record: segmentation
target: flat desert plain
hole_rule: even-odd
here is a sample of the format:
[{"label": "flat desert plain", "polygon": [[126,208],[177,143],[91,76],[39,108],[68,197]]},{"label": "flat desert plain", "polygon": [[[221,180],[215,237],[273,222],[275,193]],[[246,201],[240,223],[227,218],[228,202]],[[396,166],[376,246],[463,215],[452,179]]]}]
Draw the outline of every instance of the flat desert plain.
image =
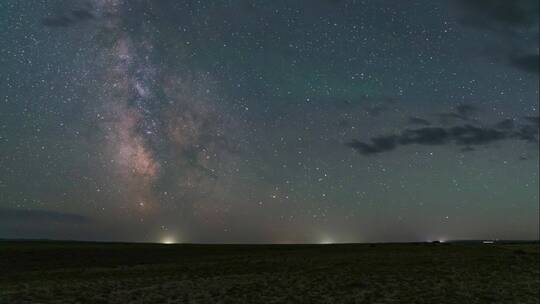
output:
[{"label": "flat desert plain", "polygon": [[502,244],[461,243],[443,244],[420,243],[400,244],[271,245],[226,245],[97,243],[37,241],[0,241],[0,303],[270,303],[516,303],[540,303],[540,252],[538,243]]}]

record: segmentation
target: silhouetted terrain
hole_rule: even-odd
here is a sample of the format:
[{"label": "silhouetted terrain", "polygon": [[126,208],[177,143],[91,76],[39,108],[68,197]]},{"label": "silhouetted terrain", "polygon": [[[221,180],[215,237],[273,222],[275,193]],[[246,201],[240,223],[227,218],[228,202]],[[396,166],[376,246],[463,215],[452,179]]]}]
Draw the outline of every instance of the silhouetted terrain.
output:
[{"label": "silhouetted terrain", "polygon": [[60,242],[16,242],[0,241],[0,303],[230,303],[539,303],[540,271],[540,253],[538,244],[355,244],[331,245],[174,245],[140,244]]}]

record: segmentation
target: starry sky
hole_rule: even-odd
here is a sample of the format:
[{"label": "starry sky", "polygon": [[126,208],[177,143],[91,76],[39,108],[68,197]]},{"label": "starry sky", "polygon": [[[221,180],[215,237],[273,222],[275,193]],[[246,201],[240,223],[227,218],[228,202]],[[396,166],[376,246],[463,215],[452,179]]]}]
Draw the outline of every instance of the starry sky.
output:
[{"label": "starry sky", "polygon": [[416,241],[460,239],[538,239],[539,221],[538,185],[539,4],[538,0],[388,0],[384,1],[352,0],[269,1],[257,0],[60,0],[34,1],[6,0],[0,1],[0,134],[0,238],[32,238],[158,242],[301,243]]}]

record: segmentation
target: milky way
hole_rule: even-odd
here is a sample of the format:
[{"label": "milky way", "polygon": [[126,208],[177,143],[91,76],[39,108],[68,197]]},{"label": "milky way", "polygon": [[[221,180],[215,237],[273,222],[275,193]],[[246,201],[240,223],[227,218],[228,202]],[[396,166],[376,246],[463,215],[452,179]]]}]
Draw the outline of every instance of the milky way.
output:
[{"label": "milky way", "polygon": [[[344,242],[422,240],[456,238],[538,238],[538,1],[520,0],[503,6],[483,1],[391,1],[383,5],[377,1],[163,1],[135,0],[50,1],[33,4],[10,0],[0,3],[1,36],[0,107],[0,213],[8,214],[11,220],[0,224],[0,237],[26,237],[183,242]],[[512,18],[505,18],[501,10],[512,12]]]},{"label": "milky way", "polygon": [[[219,203],[224,199],[223,180],[230,170],[227,163],[234,161],[231,157],[234,146],[228,134],[234,124],[226,112],[221,110],[212,92],[213,86],[209,76],[180,66],[176,69],[166,69],[159,62],[160,50],[156,49],[152,35],[156,30],[150,22],[135,26],[133,31],[125,30],[127,20],[142,17],[127,9],[133,5],[123,1],[96,1],[95,6],[99,25],[106,35],[114,37],[108,46],[103,47],[103,89],[102,103],[103,117],[100,126],[105,134],[104,149],[110,159],[110,174],[117,176],[117,183],[124,189],[112,208],[120,208],[141,222],[172,209],[180,209],[174,221],[183,221],[182,212],[189,212],[205,218],[220,211]],[[141,1],[139,9],[144,10],[147,6]],[[160,229],[167,229],[168,224],[161,224]]]}]

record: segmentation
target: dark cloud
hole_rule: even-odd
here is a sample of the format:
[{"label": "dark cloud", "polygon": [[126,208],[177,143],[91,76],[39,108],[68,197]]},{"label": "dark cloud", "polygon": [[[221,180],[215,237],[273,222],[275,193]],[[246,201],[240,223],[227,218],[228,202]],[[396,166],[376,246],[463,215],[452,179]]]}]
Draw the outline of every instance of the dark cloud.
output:
[{"label": "dark cloud", "polygon": [[80,8],[74,9],[67,13],[61,13],[51,16],[46,17],[42,19],[42,24],[47,27],[68,27],[90,20],[95,19],[95,16],[89,9]]},{"label": "dark cloud", "polygon": [[465,153],[466,152],[471,152],[476,150],[472,147],[470,146],[466,146],[462,148],[461,147],[460,151]]},{"label": "dark cloud", "polygon": [[27,209],[16,209],[0,208],[0,223],[6,224],[11,222],[16,223],[39,224],[62,223],[66,224],[81,223],[86,223],[91,222],[91,218],[82,215],[43,210]]},{"label": "dark cloud", "polygon": [[535,126],[539,126],[540,124],[540,116],[528,116],[524,118],[526,119],[526,120],[531,123],[537,125]]},{"label": "dark cloud", "polygon": [[517,28],[526,28],[534,26],[538,20],[538,0],[459,0],[459,2],[464,9],[465,13],[461,20],[463,24],[478,27],[497,30],[502,28],[506,29]]},{"label": "dark cloud", "polygon": [[463,119],[463,117],[456,113],[451,112],[449,113],[441,113],[436,115],[439,117],[440,124],[446,125],[455,123],[455,122]]},{"label": "dark cloud", "polygon": [[[463,25],[491,31],[501,35],[501,39],[505,40],[500,49],[505,55],[509,64],[524,71],[535,73],[539,73],[539,54],[530,51],[538,48],[538,23],[539,17],[540,1],[536,0],[458,0],[464,12],[461,21]],[[535,43],[532,48],[529,41],[533,41]]]},{"label": "dark cloud", "polygon": [[478,107],[468,104],[460,104],[454,107],[454,111],[446,113],[442,113],[438,114],[439,119],[442,124],[451,124],[457,121],[474,121],[476,115],[479,111]]},{"label": "dark cloud", "polygon": [[434,145],[438,145],[445,144],[449,139],[449,133],[446,129],[439,127],[428,127],[412,130],[406,130],[399,136],[399,140],[400,144],[405,145],[411,144]]},{"label": "dark cloud", "polygon": [[539,131],[538,126],[530,125],[526,125],[521,127],[514,133],[513,132],[513,137],[522,140],[533,143],[537,143],[538,141],[538,135]]},{"label": "dark cloud", "polygon": [[431,122],[425,119],[417,117],[410,117],[408,121],[410,123],[408,124],[416,125],[420,125],[427,126],[431,125]]},{"label": "dark cloud", "polygon": [[[55,238],[62,239],[80,239],[84,238],[105,239],[109,237],[99,232],[103,223],[91,217],[85,215],[45,210],[28,209],[0,208],[0,238],[27,238],[36,239],[34,238],[45,239]],[[115,228],[111,229],[112,234],[120,228],[116,225]]]},{"label": "dark cloud", "polygon": [[345,0],[325,0],[331,4],[340,4],[345,2]]},{"label": "dark cloud", "polygon": [[514,128],[515,126],[515,124],[513,119],[505,119],[495,124],[495,128],[505,130],[509,130]]},{"label": "dark cloud", "polygon": [[531,54],[527,55],[516,57],[511,60],[511,63],[515,66],[525,71],[533,73],[539,73],[540,69],[540,56],[537,54]]},{"label": "dark cloud", "polygon": [[397,136],[383,136],[381,137],[376,137],[372,138],[372,144],[369,144],[355,140],[352,141],[346,144],[348,146],[359,152],[360,154],[365,155],[377,154],[383,152],[394,150],[397,146]]},{"label": "dark cloud", "polygon": [[464,125],[450,128],[449,131],[451,137],[457,145],[481,145],[486,144],[506,138],[506,134],[503,132],[496,129],[490,128],[486,128],[469,125]]},{"label": "dark cloud", "polygon": [[526,116],[525,121],[530,124],[521,126],[518,130],[513,133],[513,137],[533,143],[538,143],[539,132],[540,122],[540,116]]},{"label": "dark cloud", "polygon": [[369,143],[354,140],[346,144],[349,148],[350,147],[362,155],[371,155],[393,150],[401,146],[414,144],[421,145],[438,146],[452,144],[462,147],[461,151],[465,152],[474,150],[473,146],[484,145],[508,139],[514,139],[523,140],[529,142],[538,142],[538,128],[532,125],[525,125],[515,132],[511,130],[508,120],[499,123],[494,127],[480,127],[468,124],[446,128],[442,127],[426,127],[415,129],[407,129],[398,134],[379,136],[371,138]]},{"label": "dark cloud", "polygon": [[457,114],[466,119],[470,118],[472,115],[476,114],[479,110],[477,107],[469,104],[460,104],[456,106],[456,110]]}]

